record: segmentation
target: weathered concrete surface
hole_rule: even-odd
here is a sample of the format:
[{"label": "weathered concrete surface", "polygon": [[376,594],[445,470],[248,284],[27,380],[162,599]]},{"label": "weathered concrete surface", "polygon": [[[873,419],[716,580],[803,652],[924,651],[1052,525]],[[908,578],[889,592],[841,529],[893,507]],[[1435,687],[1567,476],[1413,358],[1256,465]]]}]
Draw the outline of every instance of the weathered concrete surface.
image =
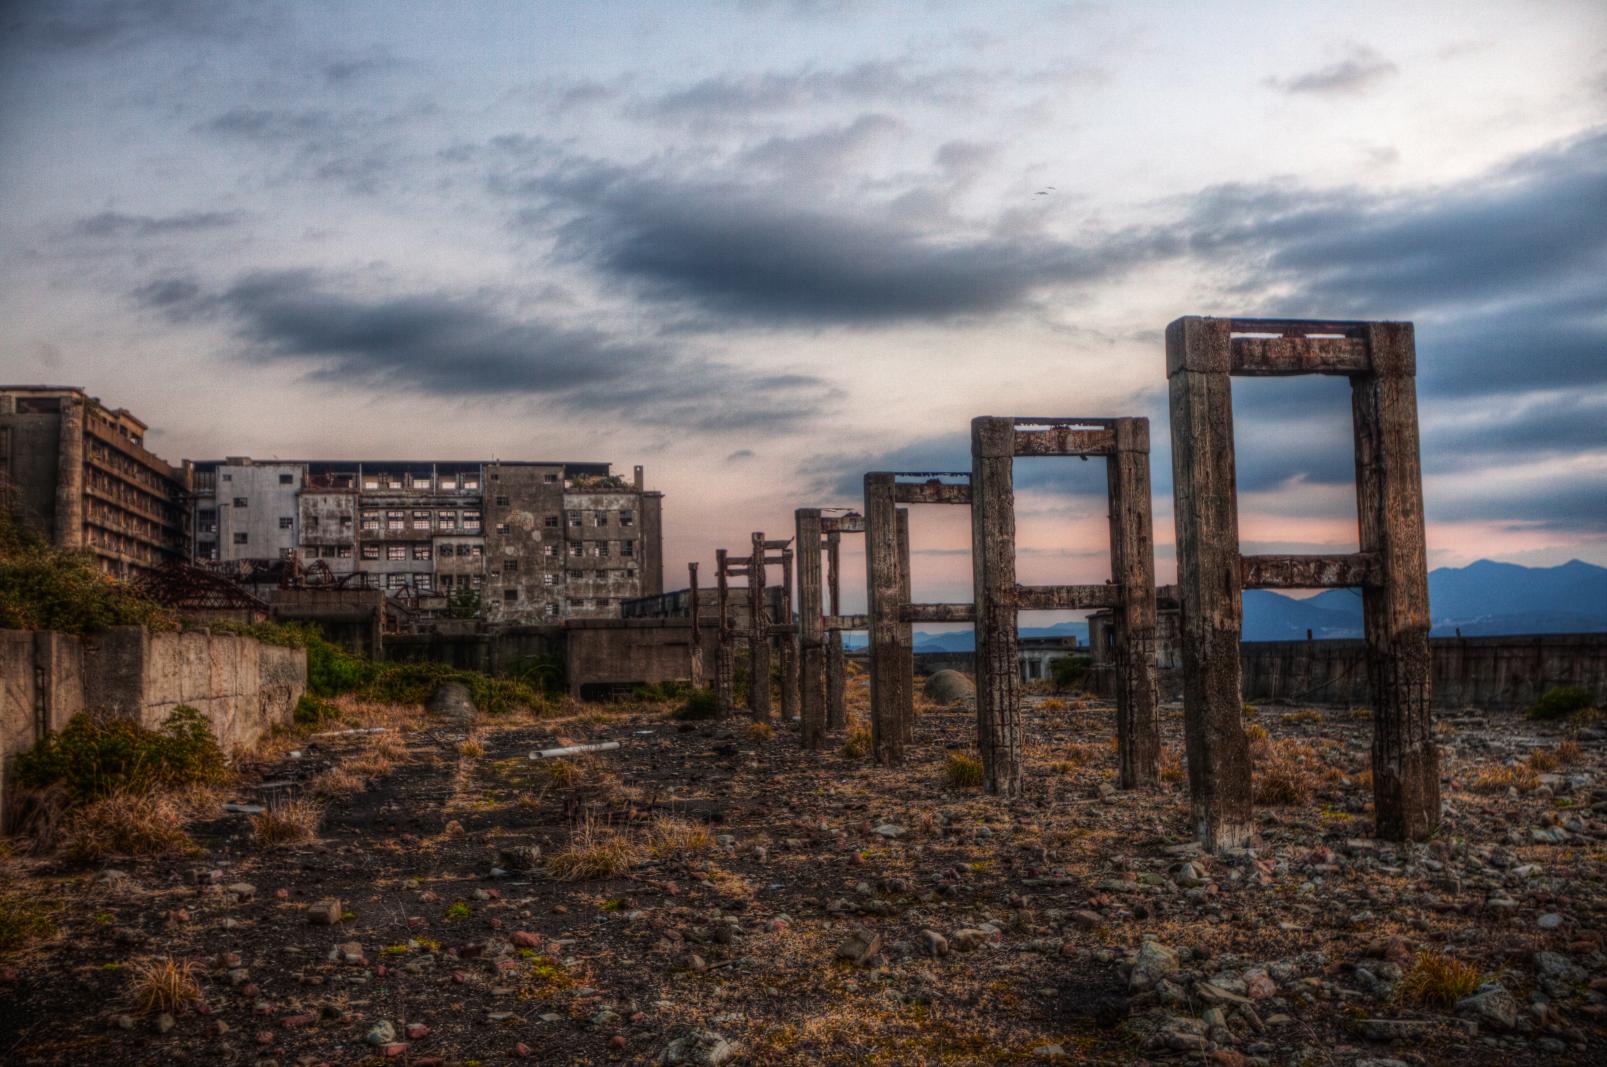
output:
[{"label": "weathered concrete surface", "polygon": [[133,718],[148,727],[156,727],[181,703],[205,713],[223,750],[252,744],[274,725],[289,722],[306,684],[306,658],[303,650],[267,645],[248,637],[213,632],[151,633],[139,627],[119,627],[83,638],[46,632],[0,631],[0,793],[12,755],[32,746],[44,733],[61,729],[72,716],[84,710]]},{"label": "weathered concrete surface", "polygon": [[[571,621],[566,626],[566,673],[570,694],[577,698],[600,698],[644,684],[687,679],[691,636],[690,620],[685,618]],[[704,620],[698,631],[706,661],[714,661],[720,651],[716,620]]]}]

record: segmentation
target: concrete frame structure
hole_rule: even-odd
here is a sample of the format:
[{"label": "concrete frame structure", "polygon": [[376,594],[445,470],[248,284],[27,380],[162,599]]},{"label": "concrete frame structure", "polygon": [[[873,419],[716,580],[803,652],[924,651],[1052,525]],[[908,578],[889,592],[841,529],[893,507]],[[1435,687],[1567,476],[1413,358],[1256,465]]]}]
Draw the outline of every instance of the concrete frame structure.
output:
[{"label": "concrete frame structure", "polygon": [[[826,733],[844,726],[845,706],[842,632],[867,628],[867,616],[840,616],[839,554],[841,533],[864,533],[864,517],[854,513],[837,516],[825,516],[819,508],[799,508],[795,512],[798,577],[798,654],[800,663],[797,687],[800,711],[800,738],[803,749],[816,750],[822,747]],[[822,570],[822,551],[825,555],[824,581]]]},{"label": "concrete frame structure", "polygon": [[[1115,615],[1117,726],[1121,785],[1126,788],[1155,784],[1158,776],[1159,747],[1154,652],[1156,611],[1147,418],[1062,418],[980,417],[972,421],[973,554],[979,743],[988,791],[1015,796],[1021,790],[1018,642],[1018,613],[1022,610],[1112,609]],[[1022,586],[1016,583],[1013,460],[1016,456],[1103,456],[1107,460],[1112,580],[1102,585]]]},{"label": "concrete frame structure", "polygon": [[[1251,784],[1248,748],[1241,721],[1240,642],[1243,588],[1288,589],[1362,587],[1374,729],[1372,756],[1377,837],[1400,840],[1422,839],[1435,831],[1440,819],[1438,756],[1432,733],[1427,570],[1415,386],[1415,341],[1410,322],[1352,322],[1187,317],[1171,322],[1166,332],[1185,685],[1185,719],[1193,822],[1200,841],[1213,850],[1243,846],[1251,837]],[[1354,554],[1245,556],[1239,552],[1230,376],[1344,375],[1351,381],[1360,551]]]},{"label": "concrete frame structure", "polygon": [[877,764],[897,765],[903,762],[905,744],[913,738],[913,622],[963,622],[976,620],[974,604],[913,603],[910,580],[908,510],[897,505],[936,504],[972,506],[973,500],[970,472],[868,472],[864,478],[872,744]]}]

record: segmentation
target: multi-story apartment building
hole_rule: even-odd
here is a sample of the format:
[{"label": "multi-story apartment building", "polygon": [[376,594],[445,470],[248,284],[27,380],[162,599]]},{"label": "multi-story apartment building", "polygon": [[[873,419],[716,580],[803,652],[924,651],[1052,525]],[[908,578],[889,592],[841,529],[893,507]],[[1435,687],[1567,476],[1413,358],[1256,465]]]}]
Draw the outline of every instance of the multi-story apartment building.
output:
[{"label": "multi-story apartment building", "polygon": [[0,488],[13,518],[62,547],[90,552],[106,574],[129,580],[171,561],[184,559],[188,552],[187,470],[173,467],[143,447],[147,425],[124,409],[111,409],[78,387],[0,386]]},{"label": "multi-story apartment building", "polygon": [[468,588],[478,595],[481,616],[489,621],[534,622],[618,616],[620,601],[662,590],[661,493],[644,489],[642,467],[636,467],[633,483],[613,475],[607,463],[471,461],[262,461],[233,457],[193,464],[195,553],[199,560],[225,562],[298,558],[305,567],[321,561],[337,576],[411,597],[451,597]]}]

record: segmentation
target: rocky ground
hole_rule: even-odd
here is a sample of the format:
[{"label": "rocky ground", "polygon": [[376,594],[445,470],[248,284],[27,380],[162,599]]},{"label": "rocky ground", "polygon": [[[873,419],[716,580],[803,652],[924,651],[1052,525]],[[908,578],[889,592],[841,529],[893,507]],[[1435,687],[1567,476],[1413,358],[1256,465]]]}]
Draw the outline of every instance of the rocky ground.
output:
[{"label": "rocky ground", "polygon": [[[987,1064],[1011,1062],[1385,1064],[1607,1062],[1607,801],[1592,793],[1607,768],[1601,732],[1487,713],[1442,718],[1447,818],[1438,839],[1408,848],[1369,839],[1366,718],[1347,709],[1262,708],[1251,719],[1263,767],[1257,847],[1221,857],[1202,856],[1188,840],[1179,707],[1166,707],[1166,783],[1158,793],[1117,793],[1110,706],[1037,697],[1030,713],[1028,795],[1007,804],[946,780],[949,754],[967,747],[975,726],[968,711],[925,709],[909,767],[884,771],[842,751],[802,754],[790,728],[669,721],[660,708],[586,709],[561,721],[484,723],[470,731],[423,715],[392,717],[390,758],[362,762],[380,734],[344,734],[279,745],[233,792],[244,803],[301,793],[332,767],[355,763],[359,781],[328,803],[316,842],[267,850],[252,844],[246,814],[224,814],[191,828],[201,851],[83,870],[50,858],[11,857],[0,875],[48,908],[55,933],[0,961],[0,1062],[22,1064],[578,1063]],[[134,977],[153,959],[189,968],[200,999],[172,1012],[137,1010]],[[537,748],[608,740],[620,748],[569,760],[530,759]]]}]

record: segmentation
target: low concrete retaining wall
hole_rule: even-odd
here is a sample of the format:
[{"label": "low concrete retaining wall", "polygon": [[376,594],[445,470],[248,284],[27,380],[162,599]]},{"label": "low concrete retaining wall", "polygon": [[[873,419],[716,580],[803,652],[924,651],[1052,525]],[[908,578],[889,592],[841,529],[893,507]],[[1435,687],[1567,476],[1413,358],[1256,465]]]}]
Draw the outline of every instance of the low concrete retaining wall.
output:
[{"label": "low concrete retaining wall", "polygon": [[133,718],[148,727],[158,726],[179,704],[191,705],[207,716],[223,750],[252,744],[274,725],[291,721],[295,707],[306,686],[306,657],[303,650],[267,645],[249,637],[211,632],[151,633],[139,627],[119,627],[81,638],[49,632],[0,630],[0,796],[12,756],[33,746],[45,733],[61,729],[74,714],[89,711]]}]

